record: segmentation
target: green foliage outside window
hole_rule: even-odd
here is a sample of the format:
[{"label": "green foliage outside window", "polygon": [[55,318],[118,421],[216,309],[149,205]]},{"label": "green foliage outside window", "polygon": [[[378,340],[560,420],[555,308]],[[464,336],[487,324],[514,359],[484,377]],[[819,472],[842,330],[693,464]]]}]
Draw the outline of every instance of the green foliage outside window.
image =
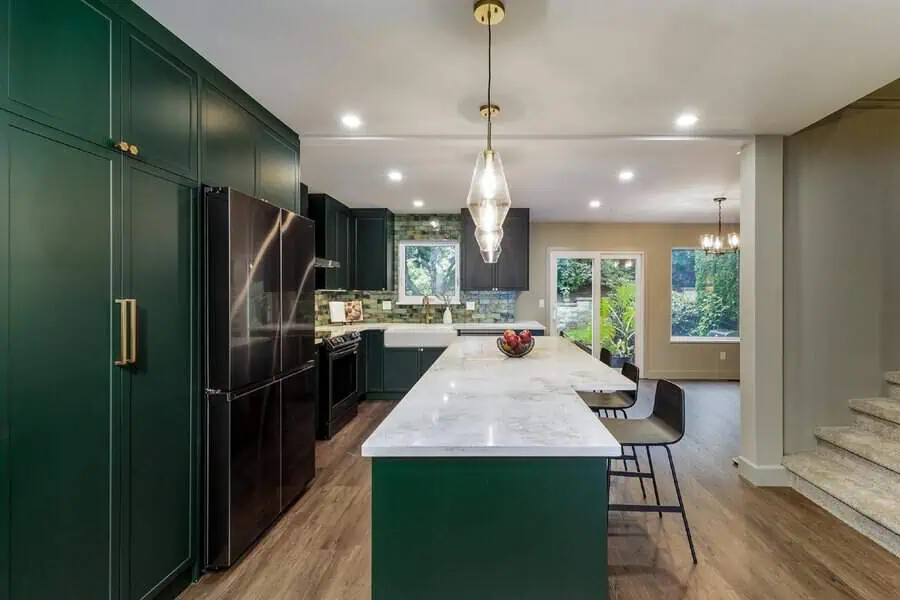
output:
[{"label": "green foliage outside window", "polygon": [[410,296],[455,297],[459,294],[456,285],[457,279],[458,249],[456,245],[442,244],[433,245],[407,245],[404,250],[405,272],[405,295]]},{"label": "green foliage outside window", "polygon": [[672,253],[672,290],[671,309],[673,337],[739,337],[739,258],[738,254],[708,255],[701,250],[685,249],[674,249]]}]

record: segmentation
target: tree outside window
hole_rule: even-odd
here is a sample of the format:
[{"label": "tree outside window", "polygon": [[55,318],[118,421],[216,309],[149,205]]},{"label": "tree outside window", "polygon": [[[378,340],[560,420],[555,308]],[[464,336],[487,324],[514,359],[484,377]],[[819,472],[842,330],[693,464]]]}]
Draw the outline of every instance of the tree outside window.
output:
[{"label": "tree outside window", "polygon": [[450,241],[402,241],[398,243],[399,293],[399,304],[421,304],[425,296],[429,297],[430,301],[437,303],[459,303],[459,243]]},{"label": "tree outside window", "polygon": [[736,253],[720,255],[707,255],[704,251],[696,249],[672,249],[671,337],[673,341],[735,341],[740,339],[739,320],[739,257]]}]

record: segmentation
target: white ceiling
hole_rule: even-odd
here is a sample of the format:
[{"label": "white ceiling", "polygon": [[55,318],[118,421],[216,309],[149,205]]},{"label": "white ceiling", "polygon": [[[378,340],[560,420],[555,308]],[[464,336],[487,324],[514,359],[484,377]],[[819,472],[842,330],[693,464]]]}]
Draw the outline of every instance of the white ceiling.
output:
[{"label": "white ceiling", "polygon": [[[537,219],[694,221],[710,213],[711,197],[722,193],[737,196],[739,138],[758,133],[793,133],[900,76],[900,52],[896,52],[900,19],[900,2],[890,0],[507,0],[508,18],[495,29],[494,95],[503,112],[495,128],[516,206],[531,206]],[[473,21],[470,0],[136,0],[142,6],[302,135],[302,177],[314,191],[326,191],[352,206],[382,206],[411,211],[410,198],[421,195],[428,210],[454,210],[463,205],[484,127],[476,109],[485,99],[487,30]],[[692,134],[727,140],[678,142],[606,138],[676,134],[671,121],[683,110],[697,111],[701,119]],[[338,119],[346,111],[358,112],[366,124],[349,140]],[[409,177],[401,186],[388,186],[383,172],[396,165]],[[626,187],[616,181],[616,172],[626,164],[636,170],[637,179]],[[586,204],[594,196],[604,201],[602,210],[587,211]]]}]

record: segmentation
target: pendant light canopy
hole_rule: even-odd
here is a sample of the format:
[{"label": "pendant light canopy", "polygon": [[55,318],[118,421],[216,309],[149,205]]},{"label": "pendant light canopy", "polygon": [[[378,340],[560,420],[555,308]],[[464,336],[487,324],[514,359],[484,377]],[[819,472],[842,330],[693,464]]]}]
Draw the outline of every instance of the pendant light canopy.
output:
[{"label": "pendant light canopy", "polygon": [[501,157],[492,147],[492,118],[499,113],[499,107],[491,102],[492,64],[492,26],[500,22],[505,16],[505,7],[500,0],[478,0],[474,7],[475,19],[488,27],[488,84],[487,103],[480,108],[482,116],[487,119],[487,134],[486,149],[478,155],[466,203],[476,227],[476,239],[485,263],[495,263],[500,255],[503,232],[502,227],[511,204],[509,191]]},{"label": "pendant light canopy", "polygon": [[701,237],[701,247],[706,254],[719,255],[738,252],[740,243],[739,237],[736,232],[730,232],[727,236],[723,236],[722,229],[722,203],[728,199],[724,197],[719,197],[714,199],[718,206],[718,229],[716,234],[706,234]]}]

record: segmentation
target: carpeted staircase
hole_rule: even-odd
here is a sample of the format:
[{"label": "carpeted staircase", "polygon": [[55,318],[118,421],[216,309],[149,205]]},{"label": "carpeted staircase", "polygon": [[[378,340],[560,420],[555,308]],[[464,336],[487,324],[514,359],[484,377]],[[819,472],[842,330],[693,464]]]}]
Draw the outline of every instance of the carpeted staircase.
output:
[{"label": "carpeted staircase", "polygon": [[784,457],[783,464],[793,474],[793,488],[896,555],[900,556],[900,371],[886,373],[886,397],[851,399],[849,405],[855,415],[854,425],[842,427],[821,427],[816,430],[817,450]]}]

